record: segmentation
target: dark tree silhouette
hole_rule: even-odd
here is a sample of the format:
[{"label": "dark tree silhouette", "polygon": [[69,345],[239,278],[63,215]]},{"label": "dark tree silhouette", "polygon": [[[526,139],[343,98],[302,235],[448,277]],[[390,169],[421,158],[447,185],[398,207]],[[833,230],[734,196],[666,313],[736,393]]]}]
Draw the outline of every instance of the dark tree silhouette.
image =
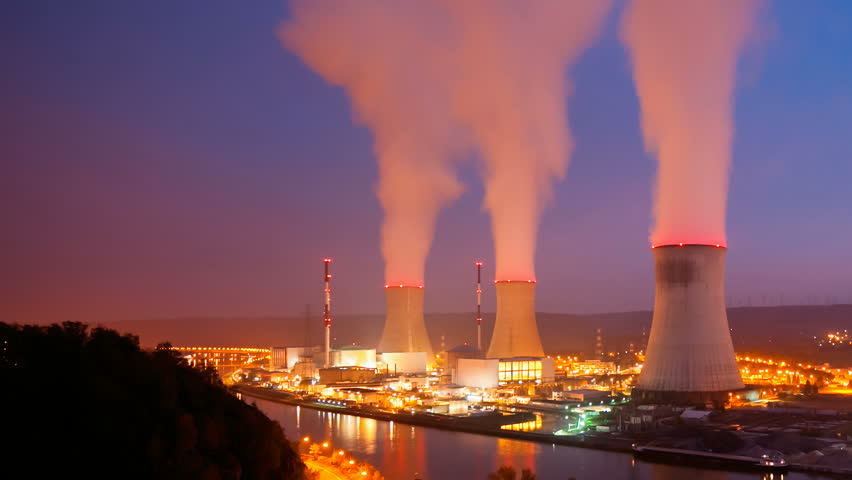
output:
[{"label": "dark tree silhouette", "polygon": [[304,479],[305,467],[277,424],[252,405],[247,405],[225,389],[214,370],[192,369],[169,344],[161,344],[152,353],[140,350],[137,337],[101,328],[89,329],[78,322],[47,326],[22,326],[0,323],[0,376],[5,390],[2,397],[3,432],[9,446],[4,451],[3,478],[109,478]]},{"label": "dark tree silhouette", "polygon": [[[517,480],[517,472],[513,467],[504,465],[500,467],[497,471],[488,475],[488,480]],[[532,473],[530,469],[522,469],[520,480],[536,480],[536,475]]]}]

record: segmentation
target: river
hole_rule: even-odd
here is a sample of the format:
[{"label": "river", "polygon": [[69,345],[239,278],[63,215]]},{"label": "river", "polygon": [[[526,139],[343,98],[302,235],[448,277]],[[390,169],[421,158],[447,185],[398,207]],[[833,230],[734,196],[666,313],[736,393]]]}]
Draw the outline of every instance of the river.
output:
[{"label": "river", "polygon": [[538,480],[566,480],[573,477],[579,480],[810,480],[830,478],[799,473],[778,474],[738,473],[696,469],[635,461],[629,454],[553,445],[406,425],[282,404],[259,399],[245,397],[247,401],[256,403],[259,408],[271,418],[279,422],[290,440],[308,436],[315,442],[330,441],[331,448],[348,450],[358,459],[371,463],[381,471],[387,480],[411,480],[415,478],[426,480],[484,480],[501,465],[512,465],[518,471],[524,468],[532,469]]}]

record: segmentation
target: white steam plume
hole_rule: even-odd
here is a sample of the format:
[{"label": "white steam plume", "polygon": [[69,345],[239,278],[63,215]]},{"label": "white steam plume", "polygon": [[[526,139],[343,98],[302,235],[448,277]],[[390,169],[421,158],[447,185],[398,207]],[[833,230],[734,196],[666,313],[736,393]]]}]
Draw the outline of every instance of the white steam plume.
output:
[{"label": "white steam plume", "polygon": [[563,178],[573,146],[568,124],[565,103],[570,88],[565,72],[597,37],[610,6],[609,0],[544,0],[526,1],[504,0],[444,0],[461,30],[458,62],[452,83],[457,115],[471,128],[486,165],[486,207],[491,214],[496,256],[496,278],[506,280],[527,280],[535,278],[534,260],[540,215],[551,196],[554,181]]},{"label": "white steam plume", "polygon": [[497,278],[525,280],[535,278],[534,263],[537,230],[541,213],[551,195],[553,182],[563,177],[572,149],[565,102],[569,88],[566,72],[597,35],[610,6],[609,0],[361,0],[294,0],[292,20],[285,24],[281,33],[284,43],[330,83],[346,88],[358,117],[372,129],[380,170],[379,196],[385,211],[383,239],[387,284],[420,284],[438,210],[459,195],[460,188],[453,173],[451,160],[469,148],[479,149],[485,165],[486,207],[491,214],[495,245]]},{"label": "white steam plume", "polygon": [[431,245],[437,213],[460,194],[461,188],[449,163],[461,147],[458,131],[452,123],[445,75],[448,69],[440,53],[449,50],[446,35],[446,18],[441,8],[429,1],[359,0],[296,0],[291,2],[292,19],[283,25],[280,35],[284,44],[330,83],[344,88],[351,100],[357,119],[367,125],[374,135],[380,175],[378,195],[385,214],[382,230],[382,249],[386,264],[385,281],[390,284],[423,285],[425,260]]},{"label": "white steam plume", "polygon": [[726,245],[725,218],[733,132],[733,95],[738,57],[750,33],[762,2],[758,0],[632,0],[626,10],[622,28],[622,37],[631,55],[646,148],[659,159],[654,211],[655,223],[650,236],[653,245],[688,243]]}]

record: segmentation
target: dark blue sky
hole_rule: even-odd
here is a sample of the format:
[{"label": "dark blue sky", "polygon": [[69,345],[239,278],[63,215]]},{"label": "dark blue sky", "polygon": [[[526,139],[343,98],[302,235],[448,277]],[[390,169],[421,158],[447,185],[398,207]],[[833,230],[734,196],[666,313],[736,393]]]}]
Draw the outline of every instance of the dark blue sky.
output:
[{"label": "dark blue sky", "polygon": [[[340,313],[383,311],[383,266],[379,248],[380,207],[374,193],[377,175],[369,132],[352,124],[348,101],[342,91],[328,86],[280,46],[274,31],[288,13],[285,1],[165,0],[138,2],[20,0],[0,3],[0,62],[0,219],[0,305],[5,321],[103,320],[194,315],[253,315],[298,313],[305,303],[321,304],[321,258],[333,256],[335,309]],[[728,218],[728,294],[733,303],[792,303],[852,298],[852,1],[772,1],[765,27],[742,61],[737,94],[736,134]],[[566,102],[577,147],[567,174],[541,224],[537,264],[539,311],[580,312],[650,308],[653,300],[653,277],[648,238],[655,162],[643,152],[629,63],[616,32],[622,4],[618,1],[602,37],[573,70],[575,96]],[[478,173],[472,165],[461,172],[468,191],[441,215],[427,267],[427,311],[470,311],[473,298],[473,260],[493,261],[489,221],[481,206],[483,192]],[[486,288],[486,309],[493,309],[493,292]]]}]

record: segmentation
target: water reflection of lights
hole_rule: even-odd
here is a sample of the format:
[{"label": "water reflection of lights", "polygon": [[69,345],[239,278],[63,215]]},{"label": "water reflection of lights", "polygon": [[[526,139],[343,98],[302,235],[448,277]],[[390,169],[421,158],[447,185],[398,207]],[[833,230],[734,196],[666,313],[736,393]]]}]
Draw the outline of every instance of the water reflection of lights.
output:
[{"label": "water reflection of lights", "polygon": [[495,469],[503,465],[510,465],[519,471],[525,468],[534,469],[536,457],[540,450],[541,445],[533,442],[519,442],[503,438],[497,438],[497,454],[495,457]]},{"label": "water reflection of lights", "polygon": [[359,428],[363,426],[364,434],[364,438],[366,439],[365,446],[365,450],[368,454],[372,454],[376,453],[377,441],[377,420],[373,419],[359,417]]},{"label": "water reflection of lights", "polygon": [[[631,455],[553,445],[533,443],[523,441],[437,430],[396,423],[370,420],[375,426],[375,440],[366,435],[373,428],[366,423],[360,426],[361,440],[355,441],[356,423],[352,428],[352,436],[345,429],[350,416],[340,422],[342,429],[326,434],[325,429],[328,415],[312,409],[302,409],[301,429],[296,431],[296,407],[257,400],[257,404],[271,417],[279,421],[293,439],[300,440],[309,435],[311,442],[320,443],[327,440],[333,448],[330,452],[346,451],[343,463],[366,461],[380,469],[387,479],[401,479],[422,478],[428,479],[455,478],[483,479],[502,465],[511,465],[518,471],[531,467],[539,478],[566,478],[573,476],[579,479],[688,480],[728,480],[741,479],[764,480],[788,480],[805,476],[797,474],[773,475],[758,473],[748,475],[698,470],[676,465],[662,472],[656,465],[634,460]],[[376,453],[367,455],[368,448]],[[353,470],[357,477],[360,470]],[[534,458],[529,464],[527,458]]]},{"label": "water reflection of lights", "polygon": [[501,429],[505,430],[518,431],[522,431],[527,432],[540,430],[542,427],[542,417],[537,414],[535,420],[513,424],[502,425]]}]

